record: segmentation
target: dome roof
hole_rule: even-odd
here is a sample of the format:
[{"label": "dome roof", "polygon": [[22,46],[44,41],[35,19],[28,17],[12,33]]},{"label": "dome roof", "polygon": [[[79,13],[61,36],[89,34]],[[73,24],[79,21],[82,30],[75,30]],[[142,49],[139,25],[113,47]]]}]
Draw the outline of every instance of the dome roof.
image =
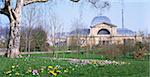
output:
[{"label": "dome roof", "polygon": [[86,28],[84,29],[76,29],[70,32],[70,35],[79,35],[77,34],[84,35],[89,35],[90,31],[91,30]]},{"label": "dome roof", "polygon": [[126,28],[118,28],[117,31],[118,34],[125,35],[135,35],[137,33],[133,31]]},{"label": "dome roof", "polygon": [[110,25],[111,21],[107,16],[97,16],[95,17],[94,17],[91,23],[91,26],[93,26],[97,24],[104,23],[109,23]]}]

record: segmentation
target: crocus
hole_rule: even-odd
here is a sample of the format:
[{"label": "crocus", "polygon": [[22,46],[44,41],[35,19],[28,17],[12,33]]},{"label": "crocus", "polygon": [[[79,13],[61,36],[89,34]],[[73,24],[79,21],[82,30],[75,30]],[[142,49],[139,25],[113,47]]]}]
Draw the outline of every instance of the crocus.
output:
[{"label": "crocus", "polygon": [[33,70],[32,73],[34,75],[39,75],[38,70]]}]

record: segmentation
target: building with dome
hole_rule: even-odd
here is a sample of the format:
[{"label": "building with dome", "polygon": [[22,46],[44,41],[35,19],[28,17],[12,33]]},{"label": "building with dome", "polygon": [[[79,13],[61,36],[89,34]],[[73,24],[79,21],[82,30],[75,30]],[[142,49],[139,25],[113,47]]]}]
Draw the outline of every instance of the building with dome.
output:
[{"label": "building with dome", "polygon": [[91,29],[77,29],[70,32],[70,34],[67,39],[67,45],[69,46],[75,44],[77,44],[81,46],[85,46],[90,45],[90,46],[97,45],[102,45],[119,44],[127,44],[131,43],[132,44],[136,42],[142,42],[142,38],[141,36],[136,34],[137,33],[133,31],[126,28],[117,28],[117,26],[111,23],[111,21],[108,17],[104,16],[97,16],[95,17],[94,17],[91,23],[90,28]]}]

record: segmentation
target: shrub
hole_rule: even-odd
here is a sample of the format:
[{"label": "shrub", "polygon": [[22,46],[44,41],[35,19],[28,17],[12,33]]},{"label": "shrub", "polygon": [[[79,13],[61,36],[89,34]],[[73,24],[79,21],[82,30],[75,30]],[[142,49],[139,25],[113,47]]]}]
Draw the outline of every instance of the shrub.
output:
[{"label": "shrub", "polygon": [[122,54],[121,50],[120,49],[117,45],[111,45],[109,46],[105,47],[107,46],[103,46],[103,49],[102,47],[101,52],[98,53],[102,55],[103,55],[107,58],[111,59],[115,58],[119,58]]},{"label": "shrub", "polygon": [[133,53],[134,59],[143,60],[145,56],[146,55],[144,55],[146,51],[145,47],[141,49],[140,49],[137,51],[136,51]]}]

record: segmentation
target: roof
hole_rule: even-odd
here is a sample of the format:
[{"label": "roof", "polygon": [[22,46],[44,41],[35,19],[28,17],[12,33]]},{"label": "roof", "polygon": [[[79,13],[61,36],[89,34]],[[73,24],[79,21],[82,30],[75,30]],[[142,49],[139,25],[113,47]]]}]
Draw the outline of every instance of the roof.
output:
[{"label": "roof", "polygon": [[[59,33],[55,33],[55,38],[64,38],[68,36],[69,34],[69,32],[57,32]],[[49,37],[53,37],[52,33],[51,35],[50,33]]]},{"label": "roof", "polygon": [[135,35],[137,33],[133,31],[126,28],[118,28],[117,31],[118,34],[125,35]]},{"label": "roof", "polygon": [[101,23],[106,23],[111,24],[111,20],[106,16],[98,16],[94,17],[91,23],[91,26],[94,26]]},{"label": "roof", "polygon": [[[99,24],[105,24],[112,27],[118,27],[115,25],[110,23],[106,23],[104,22]],[[91,26],[91,28],[98,26],[96,24],[95,26]]]},{"label": "roof", "polygon": [[89,35],[90,31],[90,29],[86,28],[88,29],[76,29],[70,32],[70,35],[79,35],[77,34],[82,35]]}]

